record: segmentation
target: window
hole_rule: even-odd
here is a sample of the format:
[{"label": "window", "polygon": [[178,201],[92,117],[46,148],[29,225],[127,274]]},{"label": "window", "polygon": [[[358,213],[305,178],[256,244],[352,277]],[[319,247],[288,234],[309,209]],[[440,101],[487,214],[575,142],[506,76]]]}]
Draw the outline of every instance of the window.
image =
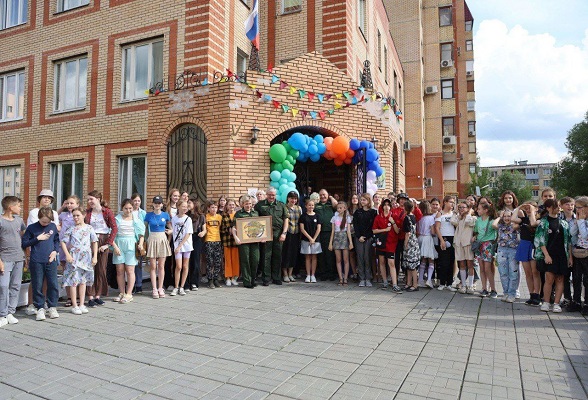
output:
[{"label": "window", "polygon": [[451,7],[440,7],[439,10],[439,26],[448,26],[452,25],[452,11]]},{"label": "window", "polygon": [[24,102],[24,71],[18,71],[6,74],[0,76],[0,122],[14,120],[23,118]]},{"label": "window", "polygon": [[367,41],[367,23],[366,19],[367,15],[366,8],[366,0],[358,0],[358,25],[361,31],[366,39]]},{"label": "window", "polygon": [[282,0],[282,13],[289,13],[299,11],[302,9],[302,0]]},{"label": "window", "polygon": [[454,122],[454,117],[444,117],[442,118],[443,130],[443,136],[453,136],[455,135]]},{"label": "window", "polygon": [[551,175],[552,171],[551,168],[544,168],[543,170],[543,174],[546,175]]},{"label": "window", "polygon": [[398,81],[398,77],[396,71],[394,71],[393,80],[394,78],[393,85],[393,95],[395,99],[397,96]]},{"label": "window", "polygon": [[466,40],[465,43],[466,47],[466,51],[473,51],[473,40],[469,39],[470,40]]},{"label": "window", "polygon": [[547,186],[547,187],[551,186],[551,180],[545,179],[547,180],[543,180],[543,186]]},{"label": "window", "polygon": [[473,20],[469,20],[465,21],[465,31],[472,31],[473,27]]},{"label": "window", "polygon": [[50,186],[55,195],[55,202],[53,203],[53,207],[60,207],[64,201],[71,195],[77,195],[80,199],[83,198],[83,170],[84,166],[83,161],[69,161],[67,162],[54,163],[50,165]]},{"label": "window", "polygon": [[136,44],[123,48],[123,79],[122,96],[123,100],[133,100],[147,98],[146,92],[158,82],[163,81],[163,40],[153,41],[154,42]]},{"label": "window", "polygon": [[388,81],[388,51],[385,45],[384,48],[384,77],[386,84]]},{"label": "window", "polygon": [[89,4],[89,0],[58,0],[57,8],[57,12],[62,12]]},{"label": "window", "polygon": [[468,101],[467,102],[467,111],[475,111],[475,100],[470,100]]},{"label": "window", "polygon": [[18,25],[23,24],[27,22],[28,4],[28,0],[0,0],[0,29],[4,29],[12,27]]},{"label": "window", "polygon": [[381,71],[382,67],[382,58],[381,49],[382,45],[381,40],[381,34],[379,30],[377,30],[377,59],[378,67]]},{"label": "window", "polygon": [[138,156],[121,157],[119,160],[119,204],[121,204],[124,199],[131,197],[133,193],[139,193],[144,204],[145,203],[146,187],[146,155],[136,155]]},{"label": "window", "polygon": [[468,121],[468,133],[470,136],[474,136],[476,133],[476,122],[474,121]]},{"label": "window", "polygon": [[467,83],[467,92],[474,92],[475,90],[475,81],[473,80],[468,80]]},{"label": "window", "polygon": [[476,163],[470,163],[469,166],[469,172],[473,174],[477,173],[476,172],[476,167],[477,167]]},{"label": "window", "polygon": [[247,54],[245,52],[238,48],[237,51],[237,74],[242,74],[246,72],[248,68],[249,58]]},{"label": "window", "polygon": [[469,153],[476,153],[476,142],[468,142],[468,147]]},{"label": "window", "polygon": [[537,186],[539,185],[539,180],[537,179],[531,179],[528,181],[532,184],[530,185]]},{"label": "window", "polygon": [[452,44],[450,43],[443,43],[445,44],[441,44],[440,49],[441,56],[441,61],[451,61],[452,59]]},{"label": "window", "polygon": [[466,63],[466,73],[473,72],[474,70],[474,60],[467,60]]},{"label": "window", "polygon": [[441,98],[444,99],[451,99],[454,97],[453,86],[453,81],[454,80],[451,79],[447,80],[442,80],[441,83]]},{"label": "window", "polygon": [[539,195],[539,191],[537,190],[532,190],[532,196],[534,197],[538,197]]},{"label": "window", "polygon": [[87,67],[87,57],[85,56],[79,58],[61,61],[55,63],[54,111],[63,111],[81,108],[85,107],[86,103]]},{"label": "window", "polygon": [[398,105],[401,110],[403,110],[403,93],[402,86],[403,85],[399,84],[398,91]]},{"label": "window", "polygon": [[536,175],[537,173],[537,169],[535,168],[527,168],[525,171],[526,174],[529,175]]},{"label": "window", "polygon": [[3,187],[2,197],[9,196],[20,196],[20,184],[19,180],[20,172],[20,166],[8,166],[6,167],[0,167],[0,182],[2,189]]}]

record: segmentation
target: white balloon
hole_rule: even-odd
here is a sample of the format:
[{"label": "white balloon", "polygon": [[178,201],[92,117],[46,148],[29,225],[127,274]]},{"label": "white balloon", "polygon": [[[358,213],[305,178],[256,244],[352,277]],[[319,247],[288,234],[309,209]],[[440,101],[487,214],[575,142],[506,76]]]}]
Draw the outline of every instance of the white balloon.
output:
[{"label": "white balloon", "polygon": [[376,193],[371,189],[367,189],[366,192],[371,196],[372,196]]},{"label": "white balloon", "polygon": [[376,172],[373,170],[369,170],[367,173],[366,177],[368,182],[375,182],[377,177],[376,176]]}]

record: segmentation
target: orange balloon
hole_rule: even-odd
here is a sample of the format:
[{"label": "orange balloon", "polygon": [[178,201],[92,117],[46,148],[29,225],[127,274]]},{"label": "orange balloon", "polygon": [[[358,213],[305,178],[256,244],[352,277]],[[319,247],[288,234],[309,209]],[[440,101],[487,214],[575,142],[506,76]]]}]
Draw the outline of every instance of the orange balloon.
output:
[{"label": "orange balloon", "polygon": [[334,164],[337,166],[339,166],[343,165],[344,162],[343,161],[339,159],[335,159],[334,162]]},{"label": "orange balloon", "polygon": [[330,160],[334,159],[333,158],[333,156],[332,158],[329,151],[327,151],[322,155],[325,159]]},{"label": "orange balloon", "polygon": [[325,137],[323,141],[324,143],[327,147],[329,150],[331,143],[332,145],[333,139],[332,137]]},{"label": "orange balloon", "polygon": [[351,158],[350,159],[354,157],[355,153],[352,149],[348,149],[350,150],[347,150],[346,154],[347,158]]},{"label": "orange balloon", "polygon": [[349,148],[349,139],[348,141],[345,137],[339,136],[333,140],[332,148],[335,153],[340,154],[345,154]]},{"label": "orange balloon", "polygon": [[346,158],[344,161],[345,164],[350,164],[352,163],[352,159],[350,158]]},{"label": "orange balloon", "polygon": [[327,151],[331,150],[332,146],[332,140],[328,142],[327,143],[326,139],[324,143]]}]

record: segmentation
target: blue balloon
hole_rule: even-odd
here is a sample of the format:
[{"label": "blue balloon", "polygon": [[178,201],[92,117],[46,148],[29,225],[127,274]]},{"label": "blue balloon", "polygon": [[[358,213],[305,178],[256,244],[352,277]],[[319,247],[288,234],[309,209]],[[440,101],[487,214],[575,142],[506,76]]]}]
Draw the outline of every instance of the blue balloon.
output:
[{"label": "blue balloon", "polygon": [[286,183],[280,185],[279,190],[280,194],[285,194],[286,196],[290,189],[289,185]]},{"label": "blue balloon", "polygon": [[296,184],[293,182],[289,182],[288,185],[290,187],[290,191],[291,190],[296,188]]},{"label": "blue balloon", "polygon": [[289,182],[295,182],[297,177],[295,173],[293,172],[291,172],[289,178],[288,177]]},{"label": "blue balloon", "polygon": [[288,142],[293,149],[297,150],[301,150],[303,145],[306,144],[306,138],[307,136],[299,132],[295,132],[288,140]]},{"label": "blue balloon", "polygon": [[307,153],[308,151],[308,145],[309,144],[306,143],[302,144],[300,149],[297,149],[300,151],[304,153]]},{"label": "blue balloon", "polygon": [[368,149],[369,147],[369,142],[365,140],[364,140],[360,142],[360,148],[364,149]]},{"label": "blue balloon", "polygon": [[305,137],[306,144],[309,145],[311,140],[311,139],[308,135],[304,135]]},{"label": "blue balloon", "polygon": [[279,182],[273,181],[271,183],[270,181],[270,186],[275,188],[278,189],[280,185]]},{"label": "blue balloon", "polygon": [[319,134],[314,137],[314,140],[318,143],[316,144],[321,143],[325,142],[324,141],[324,137],[323,136]]},{"label": "blue balloon", "polygon": [[314,162],[318,162],[320,159],[320,155],[317,153],[310,155],[310,160]]},{"label": "blue balloon", "polygon": [[370,142],[368,142],[368,149],[373,149],[374,147],[374,143]]},{"label": "blue balloon", "polygon": [[360,147],[360,141],[357,139],[354,138],[350,140],[349,145],[350,149],[354,151],[358,150]]},{"label": "blue balloon", "polygon": [[317,145],[313,144],[311,144],[308,149],[308,152],[311,156],[318,153],[318,149]]},{"label": "blue balloon", "polygon": [[308,159],[308,157],[306,153],[300,153],[299,157],[296,159],[301,162],[306,162]]},{"label": "blue balloon", "polygon": [[317,147],[318,149],[317,154],[321,155],[325,153],[326,151],[326,146],[325,144],[321,142],[322,143],[318,143]]},{"label": "blue balloon", "polygon": [[285,169],[281,172],[281,178],[288,179],[290,175],[291,172],[289,170]]},{"label": "blue balloon", "polygon": [[375,171],[379,168],[380,168],[379,162],[377,161],[375,161],[371,163],[371,168],[368,168]]},{"label": "blue balloon", "polygon": [[379,165],[375,171],[376,171],[376,176],[379,177],[384,173],[384,169],[381,167]]},{"label": "blue balloon", "polygon": [[282,178],[279,180],[280,186],[286,184],[287,184],[288,180],[286,178]]},{"label": "blue balloon", "polygon": [[279,171],[275,170],[270,173],[270,179],[273,181],[278,181],[281,177],[281,175]]},{"label": "blue balloon", "polygon": [[366,158],[369,163],[376,161],[378,158],[378,153],[375,149],[371,148],[367,150]]}]

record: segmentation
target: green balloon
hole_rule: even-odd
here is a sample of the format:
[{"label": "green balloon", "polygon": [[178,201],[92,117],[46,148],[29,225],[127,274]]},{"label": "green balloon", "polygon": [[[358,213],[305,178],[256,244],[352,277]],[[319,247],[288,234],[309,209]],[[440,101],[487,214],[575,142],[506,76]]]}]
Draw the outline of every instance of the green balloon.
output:
[{"label": "green balloon", "polygon": [[293,149],[292,148],[288,142],[287,141],[283,141],[282,144],[288,153],[289,152]]},{"label": "green balloon", "polygon": [[294,158],[290,155],[289,154],[286,158],[286,160],[290,162],[290,163],[294,163]]},{"label": "green balloon", "polygon": [[293,171],[294,167],[290,162],[286,160],[282,164],[283,168],[289,170],[289,171]]},{"label": "green balloon", "polygon": [[277,163],[281,163],[284,162],[287,156],[287,152],[285,148],[282,144],[275,144],[270,147],[269,153],[271,160]]},{"label": "green balloon", "polygon": [[274,168],[272,169],[281,173],[284,169],[285,168],[281,165],[283,164],[275,164]]},{"label": "green balloon", "polygon": [[299,151],[294,149],[293,148],[290,152],[289,150],[289,155],[291,155],[295,161],[299,156]]}]

